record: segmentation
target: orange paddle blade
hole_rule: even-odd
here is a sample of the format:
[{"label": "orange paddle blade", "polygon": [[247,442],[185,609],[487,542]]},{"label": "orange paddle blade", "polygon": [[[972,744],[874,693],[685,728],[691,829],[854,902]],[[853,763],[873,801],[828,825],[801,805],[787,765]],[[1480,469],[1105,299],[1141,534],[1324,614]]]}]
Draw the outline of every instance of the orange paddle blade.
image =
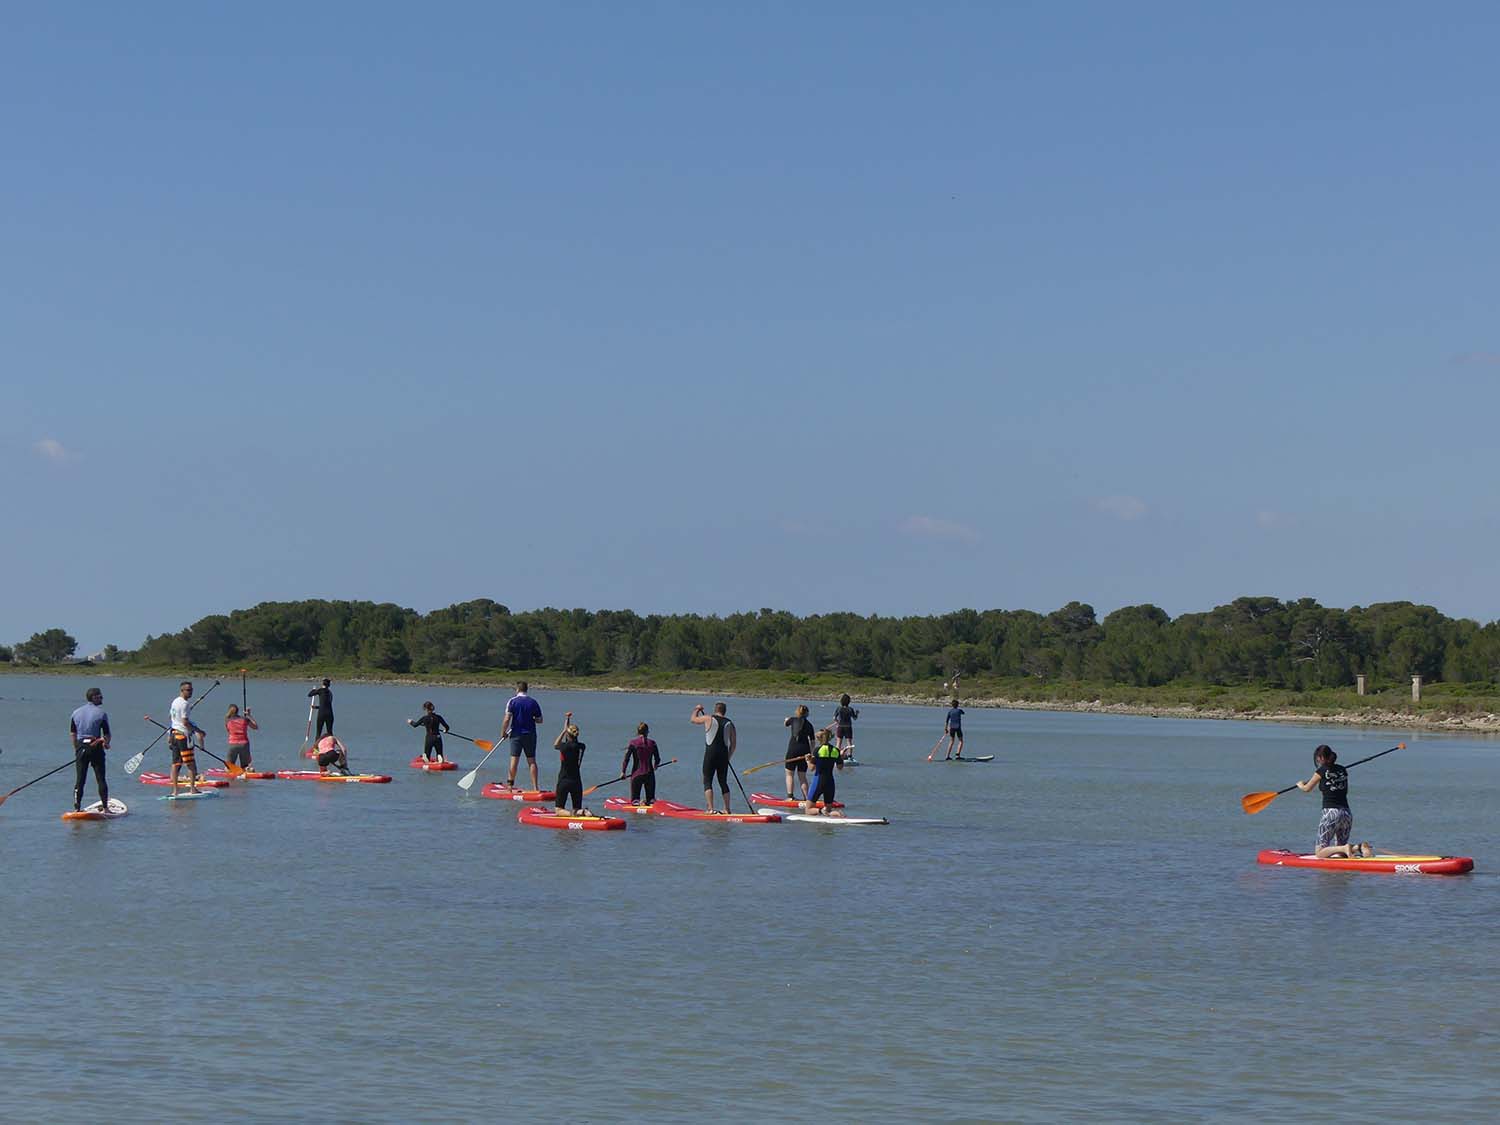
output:
[{"label": "orange paddle blade", "polygon": [[236,763],[230,762],[226,764],[227,773],[232,777],[239,777],[245,773],[244,768]]},{"label": "orange paddle blade", "polygon": [[471,741],[479,750],[487,752],[493,750],[495,744],[491,740],[475,739]]},{"label": "orange paddle blade", "polygon": [[1254,815],[1267,807],[1276,799],[1279,794],[1275,792],[1257,792],[1243,796],[1241,802],[1244,812],[1249,815]]}]

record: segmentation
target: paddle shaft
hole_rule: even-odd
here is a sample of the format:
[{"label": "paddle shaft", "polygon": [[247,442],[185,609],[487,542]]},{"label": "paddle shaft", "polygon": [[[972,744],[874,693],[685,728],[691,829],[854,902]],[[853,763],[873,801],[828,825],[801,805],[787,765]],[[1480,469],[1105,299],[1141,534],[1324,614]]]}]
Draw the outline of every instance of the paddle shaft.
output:
[{"label": "paddle shaft", "polygon": [[[634,775],[623,774],[618,777],[609,780],[605,782],[594,785],[584,790],[582,795],[587,796],[600,789],[617,783],[633,776]],[[652,772],[664,768],[669,765],[675,763],[679,760],[675,758],[661,763]]]},{"label": "paddle shaft", "polygon": [[472,786],[480,770],[499,747],[499,743],[496,744],[475,768],[458,781],[458,787],[467,792]]},{"label": "paddle shaft", "polygon": [[754,806],[750,801],[738,773],[733,766],[731,759],[728,763],[731,772],[735,778],[737,786],[739,787],[743,798],[750,813],[754,813]]},{"label": "paddle shaft", "polygon": [[749,776],[755,772],[783,763],[785,758],[780,758],[749,768],[745,772],[745,776]]},{"label": "paddle shaft", "polygon": [[63,770],[76,765],[77,757],[75,752],[75,758],[14,789],[0,797],[0,805],[19,792]]},{"label": "paddle shaft", "polygon": [[[1253,813],[1261,811],[1280,796],[1300,788],[1300,782],[1271,793],[1265,794],[1251,794],[1242,799],[1242,805],[1247,813]],[[1349,769],[1368,762],[1385,755],[1405,748],[1405,743],[1398,743],[1397,745],[1386,750],[1348,764],[1344,769]]]}]

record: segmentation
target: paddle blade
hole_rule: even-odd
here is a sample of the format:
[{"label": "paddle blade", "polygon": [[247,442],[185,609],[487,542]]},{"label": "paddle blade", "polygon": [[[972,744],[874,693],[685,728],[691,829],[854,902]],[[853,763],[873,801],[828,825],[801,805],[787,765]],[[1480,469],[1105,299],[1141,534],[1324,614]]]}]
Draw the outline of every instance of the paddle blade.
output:
[{"label": "paddle blade", "polygon": [[245,772],[244,768],[235,763],[230,762],[226,762],[226,769],[231,777],[241,777]]},{"label": "paddle blade", "polygon": [[469,790],[475,782],[480,767],[476,767],[457,782],[458,787],[465,791]]},{"label": "paddle blade", "polygon": [[747,776],[764,769],[783,763],[784,759],[779,758],[770,762],[758,765],[744,770],[743,774]]},{"label": "paddle blade", "polygon": [[133,775],[139,768],[142,763],[144,756],[144,750],[126,761],[124,765],[124,772],[128,775]]},{"label": "paddle blade", "polygon": [[1269,806],[1278,796],[1278,792],[1259,792],[1244,795],[1241,800],[1243,811],[1249,815],[1254,815]]},{"label": "paddle blade", "polygon": [[488,752],[493,750],[495,745],[492,741],[481,739],[472,739],[471,741],[474,746],[480,750]]}]

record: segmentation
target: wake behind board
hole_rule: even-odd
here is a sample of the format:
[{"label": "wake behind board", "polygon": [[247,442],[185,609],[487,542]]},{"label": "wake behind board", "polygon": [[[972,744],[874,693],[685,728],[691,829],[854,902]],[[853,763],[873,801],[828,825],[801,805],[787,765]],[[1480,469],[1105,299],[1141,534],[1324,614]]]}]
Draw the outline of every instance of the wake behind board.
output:
[{"label": "wake behind board", "polygon": [[87,821],[112,819],[128,815],[128,809],[125,803],[115,798],[110,798],[107,809],[98,802],[85,807],[80,811],[67,811],[60,815],[63,821]]}]

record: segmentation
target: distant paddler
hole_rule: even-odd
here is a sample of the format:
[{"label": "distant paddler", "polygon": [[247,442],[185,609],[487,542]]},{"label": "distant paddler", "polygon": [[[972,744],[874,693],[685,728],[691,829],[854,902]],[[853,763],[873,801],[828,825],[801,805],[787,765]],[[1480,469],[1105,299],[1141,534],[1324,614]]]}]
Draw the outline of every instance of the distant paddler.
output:
[{"label": "distant paddler", "polygon": [[346,747],[336,736],[329,734],[320,739],[316,746],[317,752],[316,759],[320,774],[328,774],[331,767],[337,768],[339,772],[346,776],[350,774]]},{"label": "distant paddler", "polygon": [[620,774],[630,779],[630,800],[632,804],[651,804],[655,802],[656,769],[661,763],[658,746],[649,736],[649,725],[642,721],[637,728],[637,737],[628,743],[622,763]]},{"label": "distant paddler", "polygon": [[94,772],[101,809],[109,809],[108,789],[105,772],[105,753],[110,746],[111,733],[107,714],[102,705],[102,691],[95,686],[85,692],[85,704],[71,712],[70,732],[75,752],[75,768],[74,811],[80,811],[84,786],[90,767]]},{"label": "distant paddler", "polygon": [[853,722],[859,718],[859,711],[851,706],[851,696],[845,692],[841,697],[834,714],[835,745],[840,751],[841,756],[847,759],[854,758],[854,743]]},{"label": "distant paddler", "polygon": [[178,697],[173,700],[170,706],[170,729],[168,735],[168,745],[171,756],[171,786],[173,796],[177,794],[179,772],[184,766],[189,771],[189,791],[197,794],[199,777],[196,762],[194,743],[201,747],[205,738],[204,731],[192,721],[190,700],[193,694],[193,685],[191,681],[183,681],[180,685]]},{"label": "distant paddler", "polygon": [[423,757],[429,761],[445,762],[441,734],[448,731],[449,727],[445,719],[435,711],[434,703],[426,700],[422,705],[423,714],[417,719],[407,719],[408,726],[421,727],[425,730],[423,753]]},{"label": "distant paddler", "polygon": [[308,692],[308,698],[313,700],[316,708],[316,726],[314,739],[320,741],[325,734],[332,735],[334,727],[333,694],[331,690],[331,681],[325,677],[319,686]]},{"label": "distant paddler", "polygon": [[948,739],[949,743],[944,761],[954,757],[962,758],[963,741],[962,720],[965,712],[960,706],[960,699],[953,698],[945,719],[944,734]]}]

